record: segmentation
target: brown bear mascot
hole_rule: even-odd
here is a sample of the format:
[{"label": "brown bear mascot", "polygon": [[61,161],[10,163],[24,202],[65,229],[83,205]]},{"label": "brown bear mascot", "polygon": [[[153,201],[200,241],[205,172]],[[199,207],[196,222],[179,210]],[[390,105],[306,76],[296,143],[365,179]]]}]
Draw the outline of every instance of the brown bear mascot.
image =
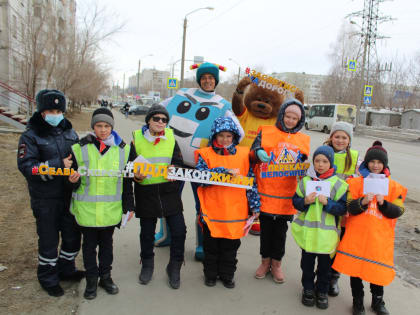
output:
[{"label": "brown bear mascot", "polygon": [[[285,97],[285,93],[281,94],[277,91],[257,86],[257,84],[252,83],[251,78],[247,76],[242,79],[238,84],[232,98],[232,109],[239,121],[246,134],[240,144],[242,146],[246,146],[250,148],[257,135],[258,128],[262,125],[275,125],[280,107],[284,101]],[[250,231],[251,234],[258,235],[260,234],[260,226],[259,221],[254,223]],[[303,104],[304,102],[304,96],[302,91],[297,89],[295,93],[295,98]]]}]

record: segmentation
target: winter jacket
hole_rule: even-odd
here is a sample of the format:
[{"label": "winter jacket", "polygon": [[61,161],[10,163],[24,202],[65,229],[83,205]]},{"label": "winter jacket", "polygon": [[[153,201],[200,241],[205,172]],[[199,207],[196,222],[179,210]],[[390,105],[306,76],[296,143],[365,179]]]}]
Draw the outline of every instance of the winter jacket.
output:
[{"label": "winter jacket", "polygon": [[[170,181],[165,183],[146,185],[141,185],[134,181],[134,192],[136,208],[135,209],[136,217],[143,218],[164,217],[177,214],[183,211],[183,206],[181,198],[180,189],[181,182],[177,181]],[[179,147],[176,140],[171,161],[172,165],[180,167],[183,165],[183,158]],[[133,142],[131,143],[129,161],[134,161],[137,156],[136,150]],[[143,135],[147,129],[143,127]]]},{"label": "winter jacket", "polygon": [[72,128],[71,122],[64,118],[56,128],[52,126],[44,120],[39,112],[35,112],[29,122],[27,130],[23,133],[19,140],[17,161],[18,167],[21,172],[25,177],[27,181],[31,199],[65,199],[66,202],[70,202],[71,194],[71,190],[65,182],[69,180],[67,176],[32,175],[33,168],[37,167],[41,164],[48,164],[49,167],[60,168],[64,168],[63,159],[69,156],[71,152],[71,146],[78,141],[78,136]]}]

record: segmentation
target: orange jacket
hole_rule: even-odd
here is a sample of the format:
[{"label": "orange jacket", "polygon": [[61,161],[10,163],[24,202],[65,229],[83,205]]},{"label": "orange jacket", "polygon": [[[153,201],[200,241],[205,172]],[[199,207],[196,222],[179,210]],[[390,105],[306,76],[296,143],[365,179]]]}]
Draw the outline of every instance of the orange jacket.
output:
[{"label": "orange jacket", "polygon": [[308,165],[299,161],[299,153],[309,156],[310,146],[310,137],[300,132],[293,134],[280,131],[276,126],[261,126],[258,131],[261,132],[261,146],[272,159],[267,163],[260,162],[255,168],[258,189],[261,199],[261,212],[278,215],[292,215],[296,213],[292,203],[292,198],[296,190],[297,182],[297,176],[303,176]]},{"label": "orange jacket", "polygon": [[[212,237],[219,238],[238,239],[244,236],[244,227],[248,218],[248,203],[245,189],[231,187],[212,185],[204,187],[199,187],[197,191],[199,196],[202,215],[210,231]],[[232,155],[219,155],[210,147],[203,148],[196,151],[204,160],[209,168],[222,167],[229,169],[239,169],[239,174],[243,176],[247,176],[250,166],[249,161],[249,148],[237,146],[236,154]]]},{"label": "orange jacket", "polygon": [[[384,216],[377,207],[376,198],[368,206],[367,210],[358,215],[349,215],[346,224],[346,229],[344,236],[339,245],[333,267],[337,271],[353,277],[358,277],[370,283],[378,285],[385,286],[391,283],[395,275],[393,258],[394,248],[394,234],[396,219],[391,219]],[[387,201],[392,202],[401,196],[404,202],[407,191],[407,189],[389,177],[389,190],[388,195],[383,198]],[[363,177],[348,178],[349,190],[352,199],[358,199],[363,197]]]}]

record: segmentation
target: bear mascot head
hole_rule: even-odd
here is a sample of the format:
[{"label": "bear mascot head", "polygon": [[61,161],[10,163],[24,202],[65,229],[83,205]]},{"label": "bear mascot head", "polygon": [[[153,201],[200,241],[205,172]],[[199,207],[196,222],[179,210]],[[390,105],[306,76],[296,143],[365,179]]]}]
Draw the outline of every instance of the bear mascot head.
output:
[{"label": "bear mascot head", "polygon": [[[245,132],[245,136],[240,145],[251,147],[252,143],[257,135],[256,132],[261,125],[274,125],[276,122],[280,108],[284,101],[286,96],[285,93],[281,94],[276,90],[268,89],[253,83],[252,82],[250,77],[244,77],[238,84],[232,98],[232,109],[239,120]],[[304,102],[304,96],[302,91],[297,88],[294,97],[303,104]]]}]

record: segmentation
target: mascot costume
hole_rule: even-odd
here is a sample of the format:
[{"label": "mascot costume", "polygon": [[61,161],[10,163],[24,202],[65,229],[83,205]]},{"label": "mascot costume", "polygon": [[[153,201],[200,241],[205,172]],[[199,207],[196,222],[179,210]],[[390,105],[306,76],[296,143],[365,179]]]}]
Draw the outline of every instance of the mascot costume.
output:
[{"label": "mascot costume", "polygon": [[[191,168],[195,168],[194,150],[207,146],[212,124],[217,117],[231,117],[238,126],[242,138],[244,133],[239,122],[231,110],[231,103],[215,93],[214,91],[205,91],[201,88],[183,88],[177,91],[176,95],[162,102],[162,104],[168,111],[170,116],[169,127],[173,129],[176,140],[182,153],[185,166]],[[199,86],[202,74],[211,74],[215,79],[216,87],[219,81],[219,70],[225,71],[225,67],[206,62],[206,63],[193,65],[190,69],[197,69],[196,80]],[[155,246],[166,246],[170,244],[170,237],[164,217],[161,221],[160,231],[155,236]],[[195,259],[202,262],[204,255],[202,245],[202,231],[198,219],[196,222],[196,244]],[[198,183],[191,183],[194,196],[197,215],[200,210],[200,205],[197,192]]]},{"label": "mascot costume", "polygon": [[[286,89],[282,95],[278,91],[265,88],[252,83],[253,77],[247,76],[242,79],[238,84],[232,98],[232,108],[240,123],[245,132],[245,136],[239,145],[251,148],[253,142],[257,135],[257,131],[261,125],[275,125],[280,108],[285,99],[286,93]],[[254,235],[260,235],[260,224],[258,220],[253,223],[250,233]],[[295,90],[295,98],[303,104],[304,103],[302,90]]]}]

